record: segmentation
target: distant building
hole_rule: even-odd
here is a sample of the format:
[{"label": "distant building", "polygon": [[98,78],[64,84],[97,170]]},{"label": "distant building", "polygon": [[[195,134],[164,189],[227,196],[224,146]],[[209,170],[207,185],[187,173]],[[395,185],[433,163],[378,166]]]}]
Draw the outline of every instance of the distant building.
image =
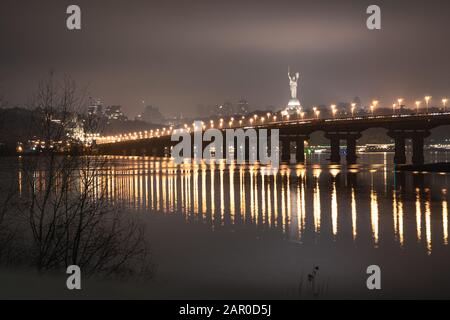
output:
[{"label": "distant building", "polygon": [[127,118],[121,110],[121,106],[119,105],[112,105],[106,107],[104,112],[104,116],[110,120],[127,120]]},{"label": "distant building", "polygon": [[235,113],[238,114],[246,115],[249,111],[249,102],[244,99],[242,99],[237,102]]},{"label": "distant building", "polygon": [[67,137],[78,141],[82,141],[82,143],[85,139],[85,132],[83,123],[82,119],[78,116],[74,115],[67,125],[66,132],[67,130]]},{"label": "distant building", "polygon": [[233,106],[231,102],[225,102],[225,103],[218,105],[215,106],[213,110],[212,115],[218,116],[221,117],[229,116],[234,114]]},{"label": "distant building", "polygon": [[182,116],[176,116],[174,117],[166,118],[164,124],[164,125],[176,127],[181,127],[186,121],[186,119]]},{"label": "distant building", "polygon": [[90,104],[90,106],[88,106],[88,110],[87,110],[89,115],[102,116],[103,116],[104,109],[103,111],[103,105],[101,101],[101,100],[98,99],[93,103]]},{"label": "distant building", "polygon": [[163,116],[157,107],[153,107],[152,105],[149,105],[144,108],[143,114],[139,115],[137,119],[153,124],[161,124],[165,121]]}]

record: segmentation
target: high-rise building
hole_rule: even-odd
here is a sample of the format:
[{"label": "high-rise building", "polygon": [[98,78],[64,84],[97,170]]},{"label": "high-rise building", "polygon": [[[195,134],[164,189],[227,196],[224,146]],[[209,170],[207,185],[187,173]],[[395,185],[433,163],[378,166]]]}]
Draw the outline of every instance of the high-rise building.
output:
[{"label": "high-rise building", "polygon": [[161,124],[165,121],[163,116],[157,107],[153,107],[152,105],[149,105],[145,107],[143,112],[139,118],[144,121],[149,123],[156,124]]},{"label": "high-rise building", "polygon": [[110,120],[126,120],[126,116],[124,114],[121,110],[121,106],[119,105],[112,105],[106,107],[104,113],[105,117],[106,117]]},{"label": "high-rise building", "polygon": [[87,110],[89,115],[102,116],[104,111],[103,109],[103,105],[100,99],[97,99],[95,102],[91,102],[90,106],[88,106],[88,110]]}]

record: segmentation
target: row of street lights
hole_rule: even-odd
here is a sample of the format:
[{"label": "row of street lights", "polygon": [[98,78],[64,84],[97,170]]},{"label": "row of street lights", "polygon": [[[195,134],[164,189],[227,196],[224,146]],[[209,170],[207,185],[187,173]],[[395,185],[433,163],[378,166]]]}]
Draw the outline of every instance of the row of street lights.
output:
[{"label": "row of street lights", "polygon": [[[133,140],[147,138],[158,137],[171,134],[174,129],[171,127],[167,129],[165,128],[136,133],[104,137],[96,138],[102,142],[113,142],[127,140]],[[264,116],[259,116],[256,114],[248,118],[248,122],[250,125],[254,125],[258,124],[258,119],[260,124],[264,124],[266,122],[277,122],[277,115],[269,112]],[[228,127],[233,127],[235,126],[242,127],[247,120],[245,116],[243,116],[238,120],[233,117],[232,116],[228,122]],[[373,100],[370,106],[370,110],[373,117],[375,113],[375,110],[379,104],[379,100]],[[393,115],[395,113],[396,108],[403,106],[404,98],[398,98],[397,103],[393,103]],[[330,107],[333,118],[336,118],[338,111],[336,104],[332,104]],[[313,116],[317,119],[319,119],[321,111],[315,105],[313,108]],[[424,100],[426,104],[426,114],[429,110],[429,105],[432,98],[431,96],[425,96]],[[297,110],[297,119],[301,119],[304,120],[306,114],[301,110]],[[355,117],[356,103],[351,103],[351,109],[350,109],[352,117]],[[419,111],[422,101],[418,100],[415,101],[416,113],[419,114]],[[448,100],[449,99],[443,97],[441,101],[445,112]],[[225,127],[223,118],[219,119],[218,128],[222,129]],[[180,128],[190,132],[191,128],[188,124],[184,124],[184,128]],[[284,118],[286,121],[290,121],[290,114],[285,114]],[[210,120],[210,127],[214,129],[215,125],[214,120]],[[201,129],[206,130],[206,124],[202,121]],[[194,130],[199,129],[193,124],[192,126]],[[280,120],[284,120],[282,115]]]},{"label": "row of street lights", "polygon": [[[424,98],[426,106],[426,113],[430,112],[429,111],[429,108],[430,102],[432,98],[431,96],[425,96]],[[445,113],[448,100],[448,98],[442,98],[441,101],[444,111]],[[417,100],[416,102],[415,100],[416,112],[418,115],[420,107],[422,100]],[[399,108],[400,107],[401,107],[404,100],[405,99],[400,98],[397,100]],[[393,108],[395,114],[395,109],[397,106],[394,102],[393,107]]]}]

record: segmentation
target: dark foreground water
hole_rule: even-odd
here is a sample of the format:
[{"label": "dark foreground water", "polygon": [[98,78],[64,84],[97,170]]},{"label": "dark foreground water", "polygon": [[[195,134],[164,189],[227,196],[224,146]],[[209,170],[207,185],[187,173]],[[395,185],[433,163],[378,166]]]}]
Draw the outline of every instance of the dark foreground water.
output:
[{"label": "dark foreground water", "polygon": [[[218,164],[212,166],[203,164],[177,166],[170,161],[140,157],[114,157],[100,179],[101,184],[106,185],[109,203],[126,208],[123,213],[139,215],[147,228],[147,236],[151,242],[156,268],[155,278],[147,283],[106,283],[84,287],[85,297],[219,298],[450,298],[450,249],[448,245],[448,175],[436,173],[394,173],[391,154],[360,154],[360,165],[350,167],[327,165],[324,155],[310,157],[305,165],[283,165],[275,175],[265,167]],[[366,270],[369,265],[378,265],[381,269],[381,290],[368,290],[366,284],[367,275]],[[427,154],[427,161],[446,161],[447,153]],[[307,276],[317,265],[319,269],[313,287]]]}]

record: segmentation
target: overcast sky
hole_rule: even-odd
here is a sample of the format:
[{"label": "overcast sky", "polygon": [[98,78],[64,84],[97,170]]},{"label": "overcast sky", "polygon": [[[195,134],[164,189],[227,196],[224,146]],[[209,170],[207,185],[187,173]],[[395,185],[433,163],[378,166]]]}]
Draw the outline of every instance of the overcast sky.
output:
[{"label": "overcast sky", "polygon": [[[165,115],[193,115],[198,104],[213,104],[245,98],[254,106],[285,105],[289,98],[287,68],[300,72],[299,92],[302,104],[306,106],[350,100],[357,95],[365,102],[375,98],[390,105],[392,99],[401,96],[413,101],[427,94],[439,99],[450,94],[450,0],[421,1],[401,0],[379,1],[352,0],[270,1],[200,1],[190,0],[168,1],[97,1],[65,0],[43,1],[1,0],[0,5],[0,87],[9,102],[22,104],[34,90],[38,82],[52,67],[58,74],[70,74],[80,86],[88,85],[91,96],[100,98],[107,104],[121,104],[131,116],[138,114],[142,107],[142,100],[159,107]],[[82,11],[82,31],[68,31],[66,27],[66,7],[71,4],[78,4]],[[382,11],[382,31],[369,31],[366,27],[366,7],[371,4],[378,4]]]}]

